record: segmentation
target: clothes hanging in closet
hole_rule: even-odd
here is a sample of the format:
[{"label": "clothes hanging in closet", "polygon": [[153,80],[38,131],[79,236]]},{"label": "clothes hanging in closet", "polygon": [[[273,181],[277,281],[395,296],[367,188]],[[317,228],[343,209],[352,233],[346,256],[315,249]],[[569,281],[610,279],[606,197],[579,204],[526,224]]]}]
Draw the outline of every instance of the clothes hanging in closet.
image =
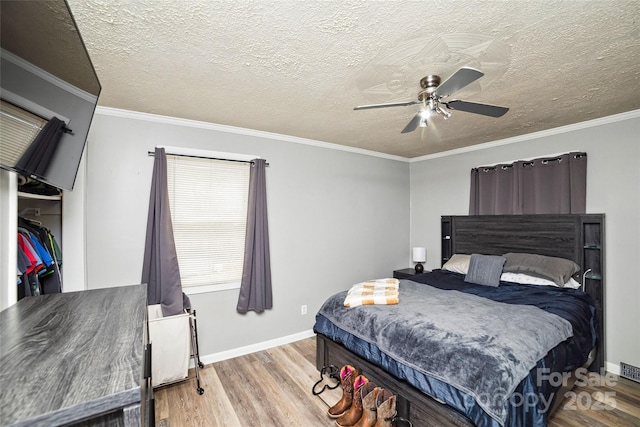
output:
[{"label": "clothes hanging in closet", "polygon": [[62,258],[60,248],[53,234],[45,227],[34,221],[19,217],[18,222],[17,247],[18,251],[17,274],[18,299],[28,296],[45,294],[60,293],[62,289],[62,281],[60,269],[62,265]]}]

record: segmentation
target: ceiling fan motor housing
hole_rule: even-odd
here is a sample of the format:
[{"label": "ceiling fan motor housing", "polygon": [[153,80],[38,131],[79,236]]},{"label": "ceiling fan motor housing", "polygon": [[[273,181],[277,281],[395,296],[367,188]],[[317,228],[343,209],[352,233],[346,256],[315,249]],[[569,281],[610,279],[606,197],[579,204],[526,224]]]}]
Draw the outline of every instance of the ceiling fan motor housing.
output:
[{"label": "ceiling fan motor housing", "polygon": [[428,92],[431,93],[440,85],[441,79],[438,75],[430,75],[426,77],[425,77],[420,80],[420,86]]},{"label": "ceiling fan motor housing", "polygon": [[433,95],[435,91],[440,84],[441,80],[439,76],[435,75],[428,75],[430,76],[423,77],[420,81],[420,85],[423,89],[418,95],[418,99],[420,102],[424,102],[428,100],[433,98]]}]

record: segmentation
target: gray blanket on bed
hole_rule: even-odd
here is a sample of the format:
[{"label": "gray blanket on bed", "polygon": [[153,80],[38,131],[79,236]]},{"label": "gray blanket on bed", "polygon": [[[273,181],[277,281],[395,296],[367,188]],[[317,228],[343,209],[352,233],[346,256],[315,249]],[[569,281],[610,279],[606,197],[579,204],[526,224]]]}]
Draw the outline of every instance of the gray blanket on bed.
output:
[{"label": "gray blanket on bed", "polygon": [[423,284],[402,280],[400,284],[400,302],[396,305],[371,305],[347,308],[342,305],[347,292],[337,294],[328,299],[319,312],[341,329],[369,342],[375,343],[380,350],[402,363],[427,375],[445,382],[468,394],[493,418],[504,426],[507,400],[518,384],[551,349],[573,335],[571,323],[558,316],[532,306],[507,304],[452,290],[442,290]]}]

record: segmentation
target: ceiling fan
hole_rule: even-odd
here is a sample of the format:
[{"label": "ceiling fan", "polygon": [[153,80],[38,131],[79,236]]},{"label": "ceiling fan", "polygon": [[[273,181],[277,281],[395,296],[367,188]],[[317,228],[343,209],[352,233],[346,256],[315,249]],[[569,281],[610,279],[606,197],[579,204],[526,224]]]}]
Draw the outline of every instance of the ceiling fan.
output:
[{"label": "ceiling fan", "polygon": [[437,75],[429,75],[420,80],[421,89],[416,100],[412,101],[365,105],[355,107],[354,110],[359,110],[422,104],[420,110],[400,133],[406,133],[414,131],[418,127],[427,127],[428,119],[435,115],[442,115],[445,120],[451,117],[451,110],[456,110],[493,117],[501,117],[509,110],[508,108],[459,100],[453,100],[446,102],[443,99],[473,82],[484,75],[481,71],[468,67],[462,67],[441,84],[441,78]]}]

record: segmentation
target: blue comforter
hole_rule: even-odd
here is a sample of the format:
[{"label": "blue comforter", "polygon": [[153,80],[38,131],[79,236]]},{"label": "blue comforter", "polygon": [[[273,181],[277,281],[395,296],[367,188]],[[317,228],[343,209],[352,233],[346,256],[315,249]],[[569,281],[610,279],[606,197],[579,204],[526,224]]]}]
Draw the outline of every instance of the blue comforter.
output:
[{"label": "blue comforter", "polygon": [[[365,337],[362,333],[351,334],[346,331],[353,331],[353,326],[327,311],[328,307],[321,309],[316,319],[315,331],[328,337],[365,358],[381,366],[396,376],[405,380],[424,392],[446,403],[464,413],[478,426],[546,426],[547,412],[553,401],[556,387],[538,376],[541,369],[546,373],[570,371],[584,364],[591,349],[595,345],[594,306],[589,296],[581,291],[538,286],[501,283],[501,287],[490,287],[467,284],[462,275],[439,270],[414,277],[413,281],[429,285],[435,288],[458,291],[501,303],[532,306],[559,317],[570,323],[574,335],[556,346],[537,362],[535,366],[513,391],[503,414],[499,417],[488,415],[486,405],[479,404],[473,393],[450,384],[441,375],[429,375],[428,370],[414,369],[417,365],[404,358],[394,359],[388,343]],[[514,318],[513,310],[503,310],[512,313],[504,318],[505,324]],[[477,359],[467,361],[468,365],[477,365]],[[401,287],[400,299],[402,304],[403,296]],[[430,312],[428,305],[423,312]],[[334,306],[336,313],[341,310]]]}]

